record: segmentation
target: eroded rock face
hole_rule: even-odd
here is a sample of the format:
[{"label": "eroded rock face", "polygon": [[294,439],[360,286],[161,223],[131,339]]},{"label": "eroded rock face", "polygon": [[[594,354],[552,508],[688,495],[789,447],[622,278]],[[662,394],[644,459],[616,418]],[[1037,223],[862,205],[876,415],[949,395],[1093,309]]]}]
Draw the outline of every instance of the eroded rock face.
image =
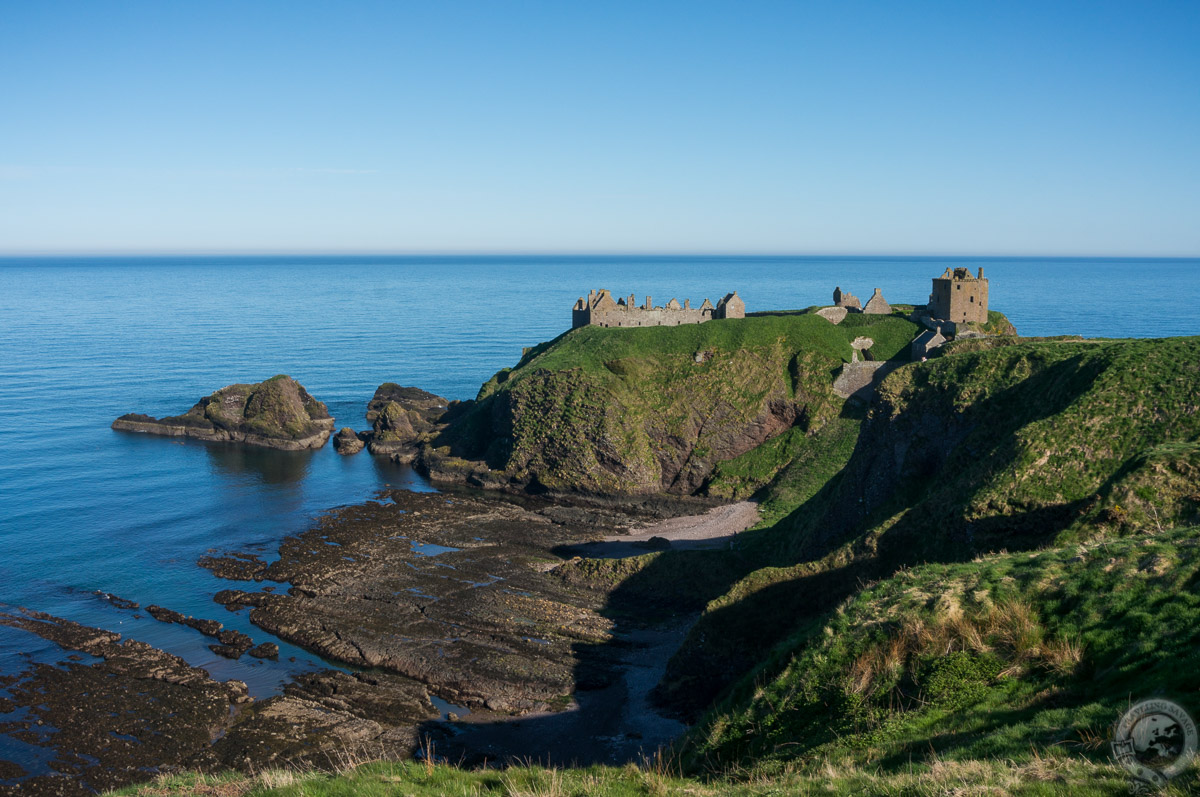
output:
[{"label": "eroded rock face", "polygon": [[236,442],[285,450],[318,449],[327,442],[334,426],[325,404],[315,399],[296,381],[284,374],[257,384],[237,384],[226,387],[201,400],[185,414],[157,419],[147,415],[133,413],[124,415],[113,422],[112,429],[170,436],[185,436],[204,440]]},{"label": "eroded rock face", "polygon": [[439,420],[451,403],[446,399],[416,388],[403,386],[393,383],[383,383],[368,404],[367,418],[373,422],[372,431],[365,434],[368,450],[373,454],[391,456],[393,460],[403,464],[411,462],[416,458],[421,440],[437,428]]},{"label": "eroded rock face", "polygon": [[519,379],[506,379],[459,415],[449,412],[447,429],[424,443],[415,466],[435,480],[487,488],[525,489],[534,492],[624,495],[666,493],[689,495],[700,493],[717,463],[734,458],[811,417],[809,405],[826,403],[831,395],[826,364],[776,345],[697,357],[692,353],[663,355],[650,365],[641,355],[603,363],[606,370],[618,379],[577,368],[552,371],[533,369]]}]

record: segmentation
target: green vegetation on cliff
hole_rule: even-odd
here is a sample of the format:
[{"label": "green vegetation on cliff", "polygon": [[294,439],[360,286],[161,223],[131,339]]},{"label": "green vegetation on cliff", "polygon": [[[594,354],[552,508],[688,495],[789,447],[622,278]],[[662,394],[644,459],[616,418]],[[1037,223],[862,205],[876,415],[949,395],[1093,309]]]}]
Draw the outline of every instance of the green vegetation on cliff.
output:
[{"label": "green vegetation on cliff", "polygon": [[660,696],[678,711],[703,719],[683,746],[690,766],[726,769],[831,760],[898,773],[914,758],[1011,760],[1067,753],[1099,761],[1106,757],[1105,734],[1130,696],[1171,695],[1194,712],[1196,643],[1200,493],[1200,338],[1162,340],[986,342],[896,371],[884,381],[843,470],[817,488],[783,497],[772,484],[767,500],[794,507],[789,515],[745,536],[736,555],[760,562],[709,604],[660,685]]},{"label": "green vegetation on cliff", "polygon": [[499,479],[556,490],[607,493],[671,492],[745,496],[769,481],[789,463],[794,445],[777,444],[714,475],[714,467],[740,457],[785,433],[793,443],[817,432],[841,412],[842,402],[830,389],[834,372],[852,358],[851,340],[864,335],[875,340],[871,355],[879,359],[905,358],[917,326],[901,316],[854,316],[837,326],[813,314],[783,314],[684,326],[623,329],[582,327],[528,351],[516,368],[501,371],[482,387],[477,401],[434,442],[435,458],[485,461]]},{"label": "green vegetation on cliff", "polygon": [[968,563],[921,565],[862,588],[831,611],[801,624],[691,731],[685,751],[689,763],[721,770],[745,765],[770,772],[784,762],[807,759],[902,770],[913,757],[949,760],[996,759],[1029,762],[1032,755],[1074,756],[1102,761],[1109,755],[1104,739],[1132,696],[1168,696],[1196,712],[1200,673],[1200,599],[1194,588],[1200,576],[1200,529],[1188,528],[1091,545],[1069,545],[1028,553],[993,554]]}]

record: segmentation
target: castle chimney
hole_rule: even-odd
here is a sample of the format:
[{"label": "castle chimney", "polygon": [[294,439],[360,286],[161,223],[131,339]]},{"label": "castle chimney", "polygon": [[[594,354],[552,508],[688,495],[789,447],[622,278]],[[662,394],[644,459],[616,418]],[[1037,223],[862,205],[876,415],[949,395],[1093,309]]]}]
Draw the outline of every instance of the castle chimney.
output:
[{"label": "castle chimney", "polygon": [[982,280],[983,278],[984,280],[984,271],[983,267],[979,267],[978,272],[978,279]]}]

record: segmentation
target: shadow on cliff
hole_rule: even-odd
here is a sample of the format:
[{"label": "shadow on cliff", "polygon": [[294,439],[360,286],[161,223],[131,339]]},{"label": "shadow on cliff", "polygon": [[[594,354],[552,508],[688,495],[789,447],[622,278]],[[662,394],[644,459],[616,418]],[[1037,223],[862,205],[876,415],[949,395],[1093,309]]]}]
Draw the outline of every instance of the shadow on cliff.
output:
[{"label": "shadow on cliff", "polygon": [[[1013,512],[968,519],[967,508],[993,475],[1016,463],[1024,451],[1015,433],[1028,423],[1057,414],[1085,393],[1105,365],[1081,356],[1052,364],[1014,385],[956,411],[950,394],[944,392],[911,404],[890,420],[867,420],[846,467],[803,504],[770,529],[746,534],[745,544],[728,551],[668,551],[639,558],[610,590],[602,612],[617,624],[611,643],[574,646],[578,711],[476,724],[456,733],[437,721],[422,728],[450,759],[479,764],[484,759],[585,765],[643,760],[667,737],[639,732],[638,713],[652,727],[680,729],[650,710],[655,703],[673,715],[692,722],[741,676],[768,659],[771,650],[788,637],[818,633],[830,612],[869,583],[921,562],[958,562],[995,549],[1026,550],[1044,546],[1086,509],[1087,501],[1048,502]],[[681,633],[704,610],[676,652],[653,642],[653,634]]]},{"label": "shadow on cliff", "polygon": [[[876,419],[865,424],[847,466],[810,499],[774,527],[754,534],[756,546],[768,552],[777,567],[758,571],[737,586],[738,598],[707,610],[672,660],[657,694],[664,703],[692,721],[728,686],[770,655],[770,651],[789,636],[822,628],[826,614],[870,582],[888,577],[901,568],[929,562],[958,562],[995,550],[1030,550],[1046,545],[1086,510],[1092,499],[1052,502],[968,520],[967,509],[991,476],[1016,462],[1023,451],[1015,433],[1026,424],[1061,412],[1087,390],[1104,366],[1079,356],[1054,365],[957,413],[935,404],[909,407],[890,421]],[[931,417],[936,421],[934,430],[924,429]]]}]

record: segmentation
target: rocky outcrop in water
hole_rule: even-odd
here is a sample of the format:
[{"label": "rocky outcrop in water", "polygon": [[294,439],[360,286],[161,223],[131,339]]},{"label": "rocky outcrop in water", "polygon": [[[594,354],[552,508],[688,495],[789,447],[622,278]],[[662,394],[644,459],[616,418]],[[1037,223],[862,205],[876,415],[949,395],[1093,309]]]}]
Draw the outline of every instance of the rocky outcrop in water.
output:
[{"label": "rocky outcrop in water", "polygon": [[124,415],[113,422],[112,429],[169,436],[182,436],[211,441],[226,441],[286,450],[316,449],[326,444],[334,427],[334,420],[329,414],[325,404],[315,399],[295,380],[285,375],[279,375],[258,384],[237,384],[226,387],[201,400],[185,414],[158,419],[147,415],[134,413]]},{"label": "rocky outcrop in water", "polygon": [[364,448],[364,443],[359,434],[349,427],[343,427],[333,439],[333,445],[335,450],[342,455],[352,455],[358,453]]},{"label": "rocky outcrop in water", "polygon": [[365,434],[368,450],[373,454],[391,456],[393,460],[405,464],[411,462],[416,458],[421,440],[437,428],[437,424],[451,402],[444,398],[417,388],[401,386],[395,383],[384,383],[376,391],[368,406],[367,417],[373,424],[372,431]]}]

